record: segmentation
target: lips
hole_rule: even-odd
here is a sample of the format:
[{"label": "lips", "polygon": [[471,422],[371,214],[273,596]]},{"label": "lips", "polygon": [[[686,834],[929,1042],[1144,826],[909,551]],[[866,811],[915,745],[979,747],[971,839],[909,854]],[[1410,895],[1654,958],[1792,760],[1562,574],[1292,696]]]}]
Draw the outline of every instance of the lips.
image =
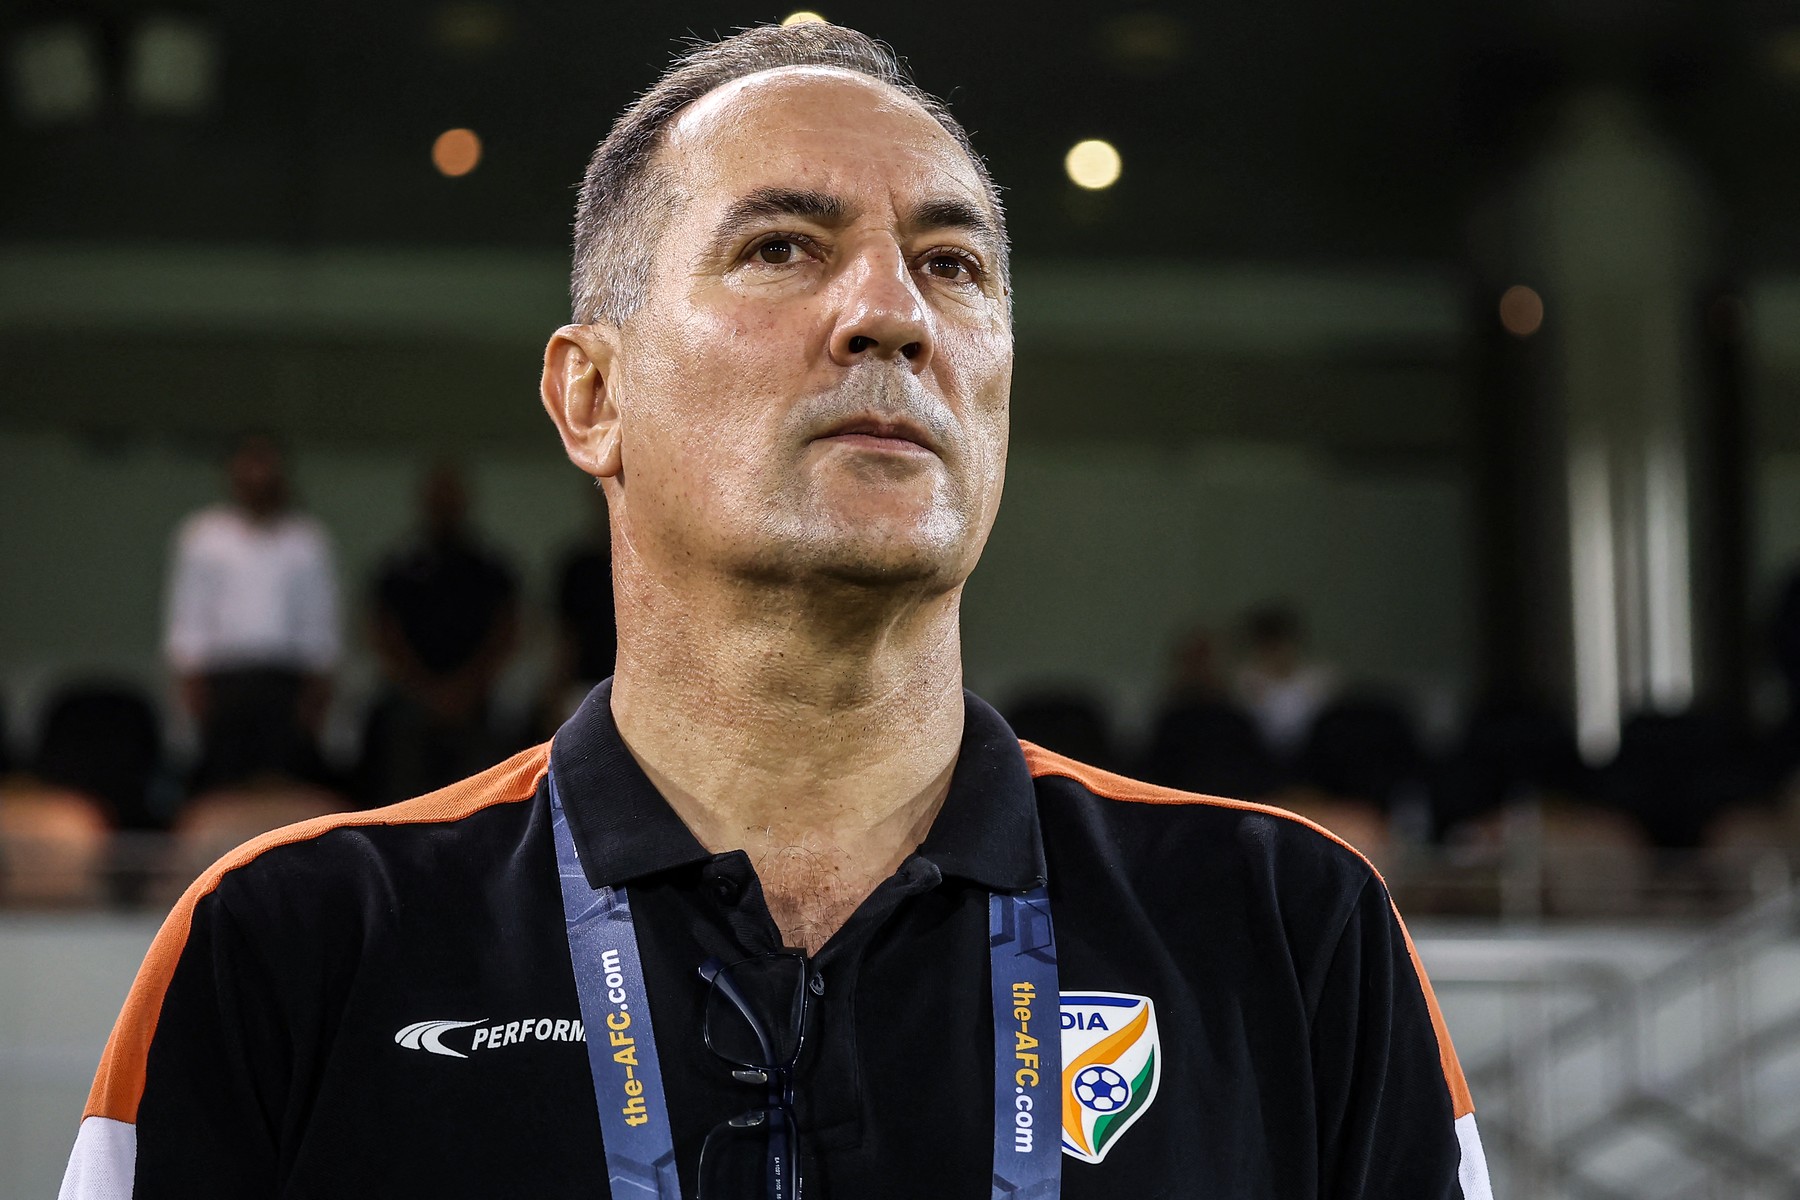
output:
[{"label": "lips", "polygon": [[819,435],[819,439],[859,437],[911,444],[936,454],[939,450],[931,438],[921,426],[903,418],[889,418],[871,414],[863,414],[835,424]]}]

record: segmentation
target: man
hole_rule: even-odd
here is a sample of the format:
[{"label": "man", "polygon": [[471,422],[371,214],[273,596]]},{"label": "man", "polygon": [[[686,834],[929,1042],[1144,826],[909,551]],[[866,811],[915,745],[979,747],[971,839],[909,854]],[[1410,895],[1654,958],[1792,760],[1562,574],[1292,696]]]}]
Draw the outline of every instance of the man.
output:
[{"label": "man", "polygon": [[227,465],[231,504],[208,507],[185,519],[176,537],[168,590],[165,653],[183,704],[199,728],[200,752],[193,779],[195,791],[239,783],[259,775],[310,776],[318,770],[317,738],[329,695],[329,679],[340,649],[336,577],[329,539],[316,520],[291,508],[285,461],[278,445],[267,435],[249,435],[238,442]]},{"label": "man", "polygon": [[1291,762],[1301,754],[1317,716],[1332,699],[1337,685],[1332,671],[1307,659],[1303,624],[1298,613],[1283,604],[1269,604],[1252,610],[1244,620],[1248,660],[1236,675],[1237,697],[1255,720],[1268,747],[1281,759]]},{"label": "man", "polygon": [[[69,1194],[830,1197],[1486,1197],[1462,1076],[1381,883],[1351,850],[1282,813],[1149,788],[1022,745],[960,682],[957,607],[1000,500],[1012,343],[1004,230],[991,183],[955,123],[864,36],[825,25],[757,29],[691,52],[621,119],[591,162],[577,221],[576,323],[550,339],[542,396],[572,461],[605,484],[612,518],[619,640],[616,673],[544,747],[451,789],[377,813],[294,828],[241,848],[196,884],[159,938],[108,1047],[71,1164]],[[136,1182],[109,1191],[87,1182],[103,1169]]]},{"label": "man", "polygon": [[363,795],[365,802],[389,803],[441,787],[497,761],[507,749],[492,726],[491,697],[516,643],[518,623],[517,582],[511,566],[481,544],[468,520],[468,493],[459,469],[445,462],[428,471],[419,494],[422,520],[418,536],[383,561],[374,588],[374,640],[388,687],[370,715],[363,747]]}]

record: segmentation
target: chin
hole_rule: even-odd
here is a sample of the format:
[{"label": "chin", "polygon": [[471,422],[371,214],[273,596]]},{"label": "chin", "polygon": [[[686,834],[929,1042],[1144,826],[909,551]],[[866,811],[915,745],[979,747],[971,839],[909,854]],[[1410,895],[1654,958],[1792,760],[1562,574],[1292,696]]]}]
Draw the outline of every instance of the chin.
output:
[{"label": "chin", "polygon": [[840,520],[816,526],[794,539],[778,539],[779,547],[769,557],[770,574],[796,581],[808,579],[862,589],[924,588],[929,590],[956,585],[967,573],[967,531],[962,522],[942,514],[938,520],[919,522],[870,521],[853,524]]},{"label": "chin", "polygon": [[802,491],[766,497],[751,527],[740,527],[738,545],[751,551],[748,574],[771,582],[802,583],[806,581],[864,589],[941,590],[958,585],[972,568],[987,532],[972,506],[942,486],[814,486]]},{"label": "chin", "polygon": [[927,591],[941,590],[958,582],[961,576],[943,556],[897,554],[890,548],[880,553],[866,554],[844,553],[826,557],[814,564],[813,574],[816,578],[836,584],[860,589],[885,590],[922,588]]}]

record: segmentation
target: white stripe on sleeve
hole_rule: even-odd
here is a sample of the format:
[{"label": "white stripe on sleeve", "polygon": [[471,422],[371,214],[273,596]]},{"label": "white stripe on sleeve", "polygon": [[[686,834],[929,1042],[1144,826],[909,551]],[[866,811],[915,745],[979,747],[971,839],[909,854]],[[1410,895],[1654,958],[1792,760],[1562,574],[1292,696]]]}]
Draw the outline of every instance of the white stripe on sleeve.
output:
[{"label": "white stripe on sleeve", "polygon": [[1463,1200],[1494,1200],[1484,1152],[1476,1125],[1474,1112],[1470,1112],[1455,1121],[1455,1126],[1461,1152],[1459,1179]]},{"label": "white stripe on sleeve", "polygon": [[136,1148],[135,1125],[99,1116],[89,1116],[82,1120],[57,1200],[130,1200],[133,1190]]}]

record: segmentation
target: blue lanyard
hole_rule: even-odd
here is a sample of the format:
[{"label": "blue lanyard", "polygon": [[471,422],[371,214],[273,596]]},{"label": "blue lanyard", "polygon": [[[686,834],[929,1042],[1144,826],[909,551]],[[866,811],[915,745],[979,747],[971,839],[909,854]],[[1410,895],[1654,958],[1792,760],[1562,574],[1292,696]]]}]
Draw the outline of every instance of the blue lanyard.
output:
[{"label": "blue lanyard", "polygon": [[[640,953],[625,887],[592,887],[585,877],[552,774],[548,788],[566,928],[613,1197],[681,1200],[666,1100]],[[1060,1194],[1061,1146],[1061,1015],[1054,936],[1047,892],[1042,885],[1022,894],[993,894],[990,899],[990,974],[993,1003],[995,1098],[993,1200],[1052,1200]]]},{"label": "blue lanyard", "polygon": [[623,887],[593,889],[585,878],[552,775],[549,786],[553,831],[567,933],[605,1149],[610,1190],[615,1200],[653,1196],[661,1200],[681,1200],[666,1102],[644,976],[627,893]]},{"label": "blue lanyard", "polygon": [[990,898],[990,973],[994,1015],[995,1136],[992,1193],[994,1200],[1050,1200],[1060,1195],[1061,1143],[1061,1012],[1055,943],[1047,890],[1042,884],[1023,894],[993,893]]}]

